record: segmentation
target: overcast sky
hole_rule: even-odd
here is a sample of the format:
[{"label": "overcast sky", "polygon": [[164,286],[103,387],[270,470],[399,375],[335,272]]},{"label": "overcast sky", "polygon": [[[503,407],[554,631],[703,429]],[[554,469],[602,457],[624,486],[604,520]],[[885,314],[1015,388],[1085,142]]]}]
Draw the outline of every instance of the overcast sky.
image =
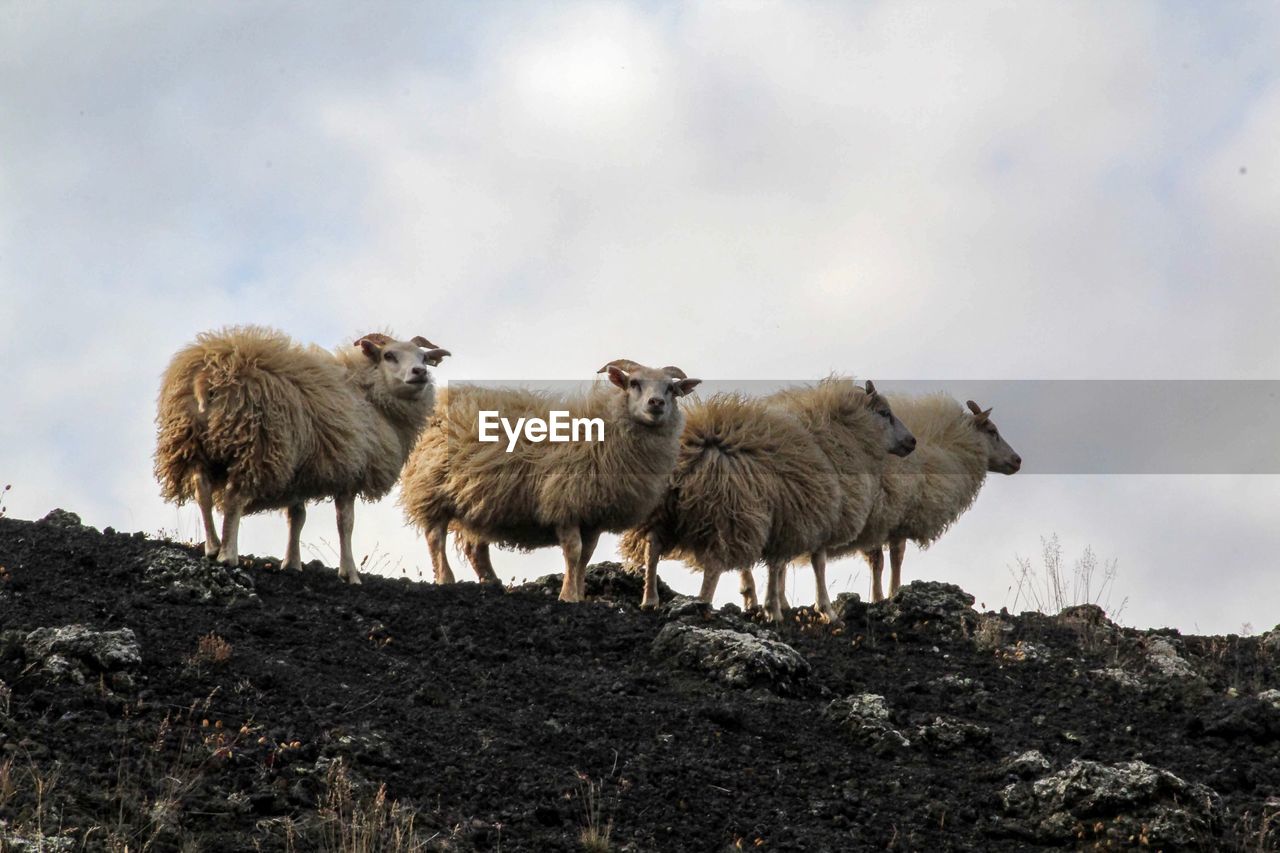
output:
[{"label": "overcast sky", "polygon": [[[438,370],[439,379],[586,379],[610,357],[677,365],[704,379],[815,379],[835,370],[883,381],[1038,379],[1275,379],[1280,361],[1280,7],[1272,3],[675,3],[417,4],[41,3],[13,0],[0,9],[0,484],[10,482],[9,515],[31,519],[62,505],[94,525],[199,535],[196,509],[165,506],[151,475],[155,391],[167,358],[199,331],[232,323],[265,323],[330,347],[376,328],[426,336],[456,353]],[[1038,436],[1004,432],[1030,462],[1022,475],[991,478],[974,508],[929,552],[908,554],[906,577],[956,581],[990,607],[1012,604],[1008,567],[1056,531],[1069,561],[1090,543],[1101,558],[1118,560],[1122,622],[1219,632],[1280,623],[1280,478],[1270,474],[1072,475],[1031,470]],[[429,562],[391,499],[357,509],[356,552],[414,575]],[[275,514],[246,523],[244,550],[279,555],[286,526]],[[559,569],[558,555],[494,555],[508,580]],[[332,565],[333,513],[312,511],[303,539]],[[835,564],[832,590],[867,591],[861,562]],[[678,563],[664,563],[663,578],[684,591],[697,586]],[[1098,416],[1096,435],[1125,434],[1125,418]],[[1000,415],[1023,397],[981,399]],[[1224,417],[1219,440],[1233,442],[1234,424]]]}]

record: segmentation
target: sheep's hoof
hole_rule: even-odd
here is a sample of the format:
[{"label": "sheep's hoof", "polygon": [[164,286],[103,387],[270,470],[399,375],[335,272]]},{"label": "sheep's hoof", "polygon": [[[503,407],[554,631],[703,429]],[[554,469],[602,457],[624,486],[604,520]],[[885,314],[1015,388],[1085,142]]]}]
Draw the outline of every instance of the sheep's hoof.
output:
[{"label": "sheep's hoof", "polygon": [[215,540],[214,541],[206,543],[204,547],[204,555],[208,558],[217,558],[221,549],[221,543]]},{"label": "sheep's hoof", "polygon": [[339,577],[350,585],[361,585],[362,582],[358,573],[353,571],[348,574],[339,573]]},{"label": "sheep's hoof", "polygon": [[300,560],[293,561],[282,564],[281,569],[284,570],[293,570],[301,572],[304,569]]},{"label": "sheep's hoof", "polygon": [[641,602],[641,609],[646,610],[652,610],[657,608],[661,602],[656,598],[651,599],[646,599]]},{"label": "sheep's hoof", "polygon": [[216,561],[221,564],[232,567],[237,567],[239,563],[239,559],[238,554],[234,554],[219,553]]}]

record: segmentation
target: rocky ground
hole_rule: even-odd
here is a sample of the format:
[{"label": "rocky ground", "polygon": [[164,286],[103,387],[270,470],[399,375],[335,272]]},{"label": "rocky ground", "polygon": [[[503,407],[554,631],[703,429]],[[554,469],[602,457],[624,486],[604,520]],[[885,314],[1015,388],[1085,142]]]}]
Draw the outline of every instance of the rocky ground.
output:
[{"label": "rocky ground", "polygon": [[638,610],[639,582],[612,566],[593,568],[587,605],[561,605],[553,578],[505,592],[467,584],[445,587],[373,577],[351,589],[318,563],[288,574],[273,559],[247,559],[237,571],[213,566],[186,545],[82,526],[67,512],[34,522],[0,518],[0,850],[843,851],[865,849],[1019,850],[1038,847],[1280,850],[1280,629],[1260,637],[1202,637],[1118,628],[1091,606],[1052,615],[977,613],[971,597],[952,585],[916,582],[887,604],[841,600],[844,626],[832,629],[801,608],[775,629],[728,607],[717,613],[678,597],[657,613]]}]

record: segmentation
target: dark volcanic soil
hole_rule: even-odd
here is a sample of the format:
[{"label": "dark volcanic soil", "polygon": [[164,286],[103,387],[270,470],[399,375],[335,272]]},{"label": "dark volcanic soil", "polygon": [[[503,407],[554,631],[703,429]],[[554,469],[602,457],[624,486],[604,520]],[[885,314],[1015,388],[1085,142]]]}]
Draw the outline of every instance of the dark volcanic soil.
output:
[{"label": "dark volcanic soil", "polygon": [[[593,588],[610,578],[615,599],[561,605],[548,584],[503,592],[467,583],[446,587],[372,577],[353,589],[320,565],[285,574],[274,560],[244,561],[256,598],[236,591],[234,575],[204,563],[212,599],[176,586],[158,563],[195,563],[196,549],[54,520],[0,523],[0,849],[134,850],[385,849],[541,851],[584,850],[584,828],[611,830],[600,850],[668,851],[926,849],[1009,850],[1064,844],[1199,849],[1280,849],[1280,699],[1263,692],[1280,686],[1280,638],[1195,637],[1117,629],[1088,609],[1058,617],[978,615],[941,584],[912,584],[896,606],[845,601],[846,627],[835,631],[801,610],[772,634],[732,611],[715,615],[694,607],[642,613],[637,582],[597,570]],[[798,651],[812,669],[783,679],[757,672],[753,686],[730,686],[692,651],[665,658],[653,652],[655,637],[669,624],[773,636]],[[1110,766],[1137,760],[1174,775],[1135,793],[1084,772],[1056,805],[1038,804],[1076,758]],[[133,631],[141,658],[99,653],[92,636],[50,657],[31,632],[71,625]],[[335,834],[408,828],[412,844],[344,848]],[[888,718],[848,717],[840,700],[865,694],[882,696]]]}]

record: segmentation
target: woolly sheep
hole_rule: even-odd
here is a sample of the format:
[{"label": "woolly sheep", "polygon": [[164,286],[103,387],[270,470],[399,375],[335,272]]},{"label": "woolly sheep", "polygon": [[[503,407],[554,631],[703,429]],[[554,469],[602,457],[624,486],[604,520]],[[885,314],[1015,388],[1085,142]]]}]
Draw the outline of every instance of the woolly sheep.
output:
[{"label": "woolly sheep", "polygon": [[840,555],[861,550],[870,565],[873,577],[872,600],[882,600],[883,546],[889,545],[892,570],[890,596],[899,589],[906,540],[910,539],[925,548],[943,534],[957,518],[972,505],[989,472],[1011,475],[1020,469],[1022,459],[1004,439],[990,418],[991,409],[983,410],[973,401],[967,401],[968,412],[956,401],[943,393],[913,398],[893,398],[894,408],[919,439],[915,452],[903,460],[890,460],[883,473],[881,490],[863,534],[837,551]]},{"label": "woolly sheep", "polygon": [[[812,437],[835,471],[839,486],[837,517],[827,539],[807,554],[815,576],[817,608],[832,622],[837,618],[830,600],[825,577],[827,549],[854,540],[863,531],[880,490],[881,477],[890,455],[901,457],[912,453],[917,442],[911,431],[896,415],[888,400],[877,391],[869,379],[864,390],[848,378],[832,377],[811,386],[785,389],[770,396],[769,402],[796,416]],[[747,607],[754,606],[755,592],[753,580],[749,573],[743,575],[743,597]],[[782,593],[782,606],[788,606]]]},{"label": "woolly sheep", "polygon": [[[516,389],[492,389],[456,384],[442,394],[431,426],[423,432],[406,466],[400,501],[409,521],[425,533],[437,583],[451,583],[454,579],[446,554],[446,535],[453,528],[481,581],[497,582],[488,551],[490,543],[526,550],[558,544],[566,560],[560,600],[581,601],[585,591],[585,570],[602,532],[620,532],[642,521],[661,499],[676,457],[683,418],[677,401],[700,383],[676,367],[651,368],[620,358],[600,368],[614,387],[602,383],[583,396],[565,397]],[[604,424],[603,440],[555,443],[520,441],[510,453],[503,442],[480,442],[480,411],[492,411],[511,421],[521,417],[546,418],[552,410],[568,411],[572,417],[600,418]]]},{"label": "woolly sheep", "polygon": [[[243,514],[283,508],[287,513],[290,533],[283,567],[301,569],[300,540],[307,501],[335,499],[340,547],[339,576],[353,585],[360,582],[351,547],[355,496],[377,501],[394,486],[405,460],[435,401],[430,367],[451,354],[419,336],[406,343],[378,333],[364,335],[351,346],[331,353],[317,347],[299,345],[279,331],[251,325],[201,333],[195,343],[176,353],[164,375],[158,403],[155,472],[166,500],[180,504],[195,498],[203,516],[206,555],[231,566],[238,562],[238,527]],[[214,523],[213,506],[224,511],[221,541]]]},{"label": "woolly sheep", "polygon": [[796,417],[737,394],[720,394],[688,409],[679,455],[664,501],[643,524],[623,535],[620,550],[631,562],[645,564],[644,608],[658,605],[656,566],[663,556],[673,556],[704,575],[699,598],[711,602],[721,572],[737,569],[749,580],[753,566],[762,562],[767,566],[766,614],[774,621],[782,619],[779,589],[781,575],[790,559],[818,548],[829,537],[838,509],[838,481],[830,463]]}]

